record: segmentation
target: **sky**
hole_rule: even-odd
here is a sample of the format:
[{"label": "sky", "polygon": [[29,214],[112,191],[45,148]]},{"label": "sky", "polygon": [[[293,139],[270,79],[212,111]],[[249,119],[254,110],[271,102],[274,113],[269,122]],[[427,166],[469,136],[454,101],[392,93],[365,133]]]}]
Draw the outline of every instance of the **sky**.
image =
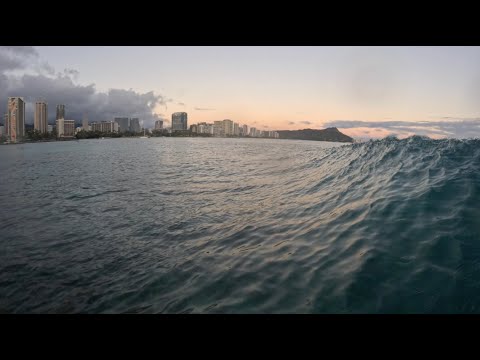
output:
[{"label": "sky", "polygon": [[[0,100],[0,111],[4,112],[7,96],[25,96],[27,103],[42,97],[49,103],[49,116],[53,121],[56,103],[65,103],[68,115],[79,121],[85,113],[91,121],[111,120],[116,116],[138,117],[150,128],[157,118],[169,121],[173,112],[187,111],[189,124],[226,119],[268,130],[338,127],[340,131],[357,138],[370,137],[425,135],[433,138],[452,137],[463,138],[480,137],[480,47],[206,47],[76,47],[0,47]],[[27,111],[27,122],[33,122],[33,104]]]}]

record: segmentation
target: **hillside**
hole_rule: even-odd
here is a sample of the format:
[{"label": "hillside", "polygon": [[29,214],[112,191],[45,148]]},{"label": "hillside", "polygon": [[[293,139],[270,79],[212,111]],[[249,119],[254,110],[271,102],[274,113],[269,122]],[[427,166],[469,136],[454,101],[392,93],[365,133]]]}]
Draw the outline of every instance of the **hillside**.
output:
[{"label": "hillside", "polygon": [[321,141],[344,142],[353,142],[352,138],[342,133],[335,127],[331,128],[327,128],[322,130],[314,129],[292,130],[278,130],[279,135],[280,139],[286,139],[309,140]]}]

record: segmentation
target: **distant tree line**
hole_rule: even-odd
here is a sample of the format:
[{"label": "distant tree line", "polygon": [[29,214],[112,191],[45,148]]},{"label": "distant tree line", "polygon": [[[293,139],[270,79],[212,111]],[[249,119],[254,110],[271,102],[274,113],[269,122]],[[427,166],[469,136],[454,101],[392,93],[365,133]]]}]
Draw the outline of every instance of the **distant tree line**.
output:
[{"label": "distant tree line", "polygon": [[44,141],[53,140],[57,138],[57,134],[56,129],[49,133],[43,133],[38,130],[34,129],[27,129],[25,132],[25,136],[26,140],[31,141]]},{"label": "distant tree line", "polygon": [[[126,137],[135,137],[142,136],[143,134],[143,130],[140,132],[124,131],[126,132],[110,132],[92,131],[80,130],[80,131],[76,133],[75,137],[78,139],[87,139],[105,137],[115,138]],[[146,130],[145,133],[147,135],[153,135],[148,131],[150,130]]]}]

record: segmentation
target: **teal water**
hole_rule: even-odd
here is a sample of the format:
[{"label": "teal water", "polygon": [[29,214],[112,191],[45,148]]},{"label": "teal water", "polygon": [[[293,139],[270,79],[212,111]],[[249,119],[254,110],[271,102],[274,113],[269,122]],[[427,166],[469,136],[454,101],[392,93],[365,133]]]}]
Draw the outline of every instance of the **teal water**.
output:
[{"label": "teal water", "polygon": [[325,313],[480,313],[480,140],[435,140],[413,137],[405,140],[387,139],[352,145],[305,141],[247,139],[171,138],[91,140],[0,146],[0,311],[11,313]]}]

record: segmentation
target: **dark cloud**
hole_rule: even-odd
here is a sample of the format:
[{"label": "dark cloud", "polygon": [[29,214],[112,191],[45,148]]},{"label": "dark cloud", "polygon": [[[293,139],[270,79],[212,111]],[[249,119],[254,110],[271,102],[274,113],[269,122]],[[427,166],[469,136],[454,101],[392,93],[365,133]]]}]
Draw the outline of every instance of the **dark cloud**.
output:
[{"label": "dark cloud", "polygon": [[379,121],[339,120],[327,122],[322,125],[325,127],[335,127],[347,129],[350,128],[370,128],[385,129],[389,131],[402,134],[413,133],[418,135],[451,137],[460,138],[467,138],[480,137],[480,118],[464,118],[442,117],[442,121]]},{"label": "dark cloud", "polygon": [[287,125],[295,125],[295,122],[291,121],[287,123],[289,124]]},{"label": "dark cloud", "polygon": [[34,47],[30,46],[0,46],[0,51],[4,51],[9,52],[16,54],[22,55],[33,56],[38,56],[38,53]]},{"label": "dark cloud", "polygon": [[202,108],[196,107],[193,109],[200,111],[213,111],[217,109],[211,108]]},{"label": "dark cloud", "polygon": [[55,74],[55,70],[49,63],[45,62],[41,62],[37,67],[37,72],[40,73],[45,73],[45,74],[53,76]]},{"label": "dark cloud", "polygon": [[97,92],[94,84],[81,85],[76,82],[79,74],[77,70],[68,68],[56,74],[53,68],[47,63],[36,60],[30,65],[38,74],[26,74],[19,76],[5,73],[8,70],[23,69],[28,63],[24,60],[30,56],[39,57],[35,49],[26,47],[0,47],[0,115],[6,111],[7,96],[19,96],[24,97],[27,104],[26,111],[26,123],[33,123],[33,103],[40,98],[45,99],[49,105],[49,121],[53,123],[55,116],[55,109],[57,104],[66,104],[66,117],[81,122],[83,112],[87,114],[90,121],[112,120],[118,116],[138,117],[148,127],[152,127],[155,120],[160,119],[160,115],[155,113],[156,105],[163,105],[172,100],[156,94],[152,91],[144,93],[123,89],[111,89],[107,92]]},{"label": "dark cloud", "polygon": [[38,54],[34,48],[26,46],[0,46],[0,73],[6,71],[20,69],[25,68],[27,64],[38,56]]},{"label": "dark cloud", "polygon": [[307,125],[311,125],[312,123],[309,121],[300,121],[300,123]]},{"label": "dark cloud", "polygon": [[181,106],[185,106],[185,103],[181,102],[178,102],[178,105]]}]

